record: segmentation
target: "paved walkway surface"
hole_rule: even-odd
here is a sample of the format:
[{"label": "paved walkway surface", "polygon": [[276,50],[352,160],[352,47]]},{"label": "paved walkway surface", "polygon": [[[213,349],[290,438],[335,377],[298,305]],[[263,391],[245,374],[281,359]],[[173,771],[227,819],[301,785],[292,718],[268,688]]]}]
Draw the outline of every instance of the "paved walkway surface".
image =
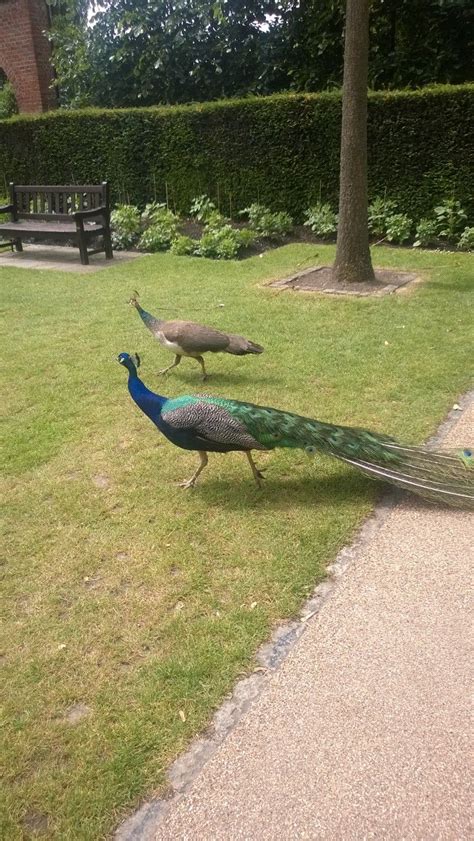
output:
[{"label": "paved walkway surface", "polygon": [[103,253],[90,256],[90,265],[85,266],[80,263],[79,249],[75,247],[41,245],[25,243],[23,252],[16,252],[1,249],[0,254],[0,268],[4,266],[29,269],[52,270],[90,274],[136,258],[143,255],[137,252],[115,251],[113,260],[106,260]]},{"label": "paved walkway surface", "polygon": [[[468,838],[471,795],[469,788],[470,686],[472,675],[471,603],[469,581],[474,543],[474,517],[467,513],[431,507],[408,497],[389,511],[381,526],[358,551],[319,613],[312,620],[280,668],[270,674],[264,690],[181,797],[174,800],[149,837],[159,841],[204,841],[322,839],[329,841],[359,841],[363,839],[461,841]],[[445,439],[448,444],[473,442],[474,412],[471,405]]]}]

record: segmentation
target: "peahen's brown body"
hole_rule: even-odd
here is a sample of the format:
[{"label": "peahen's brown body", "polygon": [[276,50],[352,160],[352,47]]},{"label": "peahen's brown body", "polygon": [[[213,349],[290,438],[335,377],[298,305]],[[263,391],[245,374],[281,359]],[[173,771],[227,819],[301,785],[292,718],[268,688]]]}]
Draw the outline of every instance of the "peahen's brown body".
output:
[{"label": "peahen's brown body", "polygon": [[145,325],[162,346],[175,354],[175,362],[158,373],[163,374],[180,364],[182,356],[196,359],[201,366],[203,374],[203,381],[207,378],[203,357],[203,353],[228,353],[234,355],[260,354],[264,351],[263,347],[239,335],[225,333],[204,325],[190,321],[176,320],[168,321],[159,319],[144,310],[139,303],[136,294],[128,302],[136,308]]}]

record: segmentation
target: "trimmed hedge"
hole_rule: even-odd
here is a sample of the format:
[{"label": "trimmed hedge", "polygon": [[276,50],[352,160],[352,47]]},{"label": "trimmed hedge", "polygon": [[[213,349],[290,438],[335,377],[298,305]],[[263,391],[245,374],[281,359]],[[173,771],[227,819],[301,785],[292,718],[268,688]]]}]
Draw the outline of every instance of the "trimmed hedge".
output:
[{"label": "trimmed hedge", "polygon": [[[205,193],[216,199],[223,213],[231,214],[257,200],[276,210],[286,210],[301,221],[303,210],[320,198],[337,206],[338,189],[341,101],[340,92],[314,94],[287,94],[191,105],[109,110],[58,111],[36,116],[18,116],[0,122],[0,193],[3,181],[22,183],[93,183],[105,179],[110,180],[114,200],[142,204],[154,198],[164,200],[167,194],[172,207],[186,212],[193,197]],[[434,205],[447,196],[456,196],[468,211],[474,212],[473,161],[470,143],[474,126],[474,84],[428,88],[416,91],[370,93],[368,128],[370,197],[386,194],[398,201],[400,209],[414,218],[429,215]]]}]

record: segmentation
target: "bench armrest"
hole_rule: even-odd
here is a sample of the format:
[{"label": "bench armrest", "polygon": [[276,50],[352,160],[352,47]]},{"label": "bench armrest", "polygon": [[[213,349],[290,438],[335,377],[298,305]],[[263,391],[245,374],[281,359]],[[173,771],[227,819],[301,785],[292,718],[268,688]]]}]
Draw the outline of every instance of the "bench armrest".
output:
[{"label": "bench armrest", "polygon": [[9,205],[0,206],[0,213],[6,213],[10,212],[10,213],[14,210],[14,206],[11,204],[7,204]]},{"label": "bench armrest", "polygon": [[108,208],[104,206],[101,206],[96,208],[81,211],[77,211],[73,214],[73,218],[77,221],[85,219],[99,215],[108,215]]}]

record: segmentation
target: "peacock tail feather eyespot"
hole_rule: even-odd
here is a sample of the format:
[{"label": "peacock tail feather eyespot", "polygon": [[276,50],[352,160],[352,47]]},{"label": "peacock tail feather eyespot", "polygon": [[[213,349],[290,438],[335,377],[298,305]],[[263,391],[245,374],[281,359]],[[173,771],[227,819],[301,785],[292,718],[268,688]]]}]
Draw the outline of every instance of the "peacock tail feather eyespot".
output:
[{"label": "peacock tail feather eyespot", "polygon": [[460,454],[461,459],[464,463],[466,467],[470,468],[474,468],[474,454],[473,450],[469,448],[465,448]]}]

